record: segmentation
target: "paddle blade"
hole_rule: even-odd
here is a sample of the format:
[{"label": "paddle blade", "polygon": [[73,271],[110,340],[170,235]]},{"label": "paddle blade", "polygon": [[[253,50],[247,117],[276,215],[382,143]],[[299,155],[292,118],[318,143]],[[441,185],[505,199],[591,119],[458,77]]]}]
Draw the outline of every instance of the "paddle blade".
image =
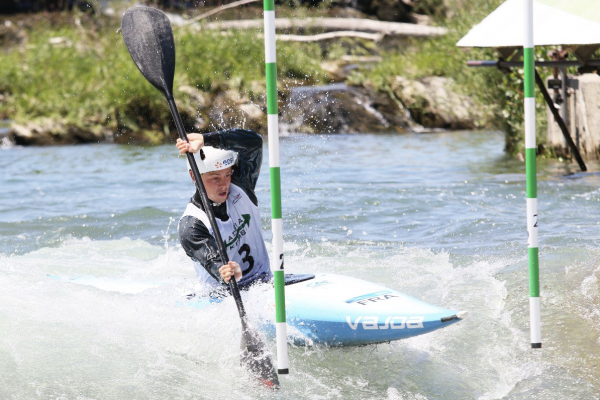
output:
[{"label": "paddle blade", "polygon": [[126,46],[133,60],[140,71],[149,82],[168,97],[172,97],[172,93],[175,65],[175,48],[171,26],[167,16],[162,12],[154,8],[143,6],[136,6],[126,11],[122,17],[121,30]]},{"label": "paddle blade", "polygon": [[257,334],[246,326],[243,329],[241,344],[242,352],[241,361],[261,384],[270,388],[275,389],[279,389],[279,380],[273,364],[270,353],[263,342]]}]

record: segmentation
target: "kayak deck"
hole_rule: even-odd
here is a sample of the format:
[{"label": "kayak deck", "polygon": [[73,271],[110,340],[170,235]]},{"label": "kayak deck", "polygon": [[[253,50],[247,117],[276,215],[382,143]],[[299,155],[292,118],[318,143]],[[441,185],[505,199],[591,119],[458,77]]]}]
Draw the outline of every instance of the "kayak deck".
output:
[{"label": "kayak deck", "polygon": [[[286,274],[286,319],[289,327],[288,332],[289,339],[298,345],[311,344],[325,344],[329,346],[348,346],[363,345],[387,342],[411,337],[427,333],[454,324],[465,317],[466,313],[434,306],[378,284],[346,276],[331,274]],[[262,319],[259,323],[262,330],[270,336],[276,335],[273,320]],[[220,301],[217,299],[202,298],[194,300],[193,307],[203,308],[211,303]],[[268,299],[268,307],[274,308],[274,299],[271,295]]]}]

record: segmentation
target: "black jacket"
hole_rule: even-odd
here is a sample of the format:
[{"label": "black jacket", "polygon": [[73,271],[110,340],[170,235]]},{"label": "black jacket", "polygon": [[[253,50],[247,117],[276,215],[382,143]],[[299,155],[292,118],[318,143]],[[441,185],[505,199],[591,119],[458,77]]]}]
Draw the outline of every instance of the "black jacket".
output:
[{"label": "black jacket", "polygon": [[[237,152],[238,156],[237,165],[233,167],[232,183],[242,188],[254,204],[258,205],[257,198],[254,192],[259,175],[262,162],[262,137],[257,133],[249,130],[237,129],[231,129],[203,134],[205,145]],[[215,240],[204,223],[192,216],[183,216],[179,222],[178,231],[181,244],[187,255],[198,262],[218,281],[225,284],[221,279],[218,270],[223,264],[218,252],[218,248]],[[213,206],[215,217],[223,221],[228,221],[226,202],[218,206]],[[197,191],[189,201],[202,210],[204,210],[199,193]]]}]

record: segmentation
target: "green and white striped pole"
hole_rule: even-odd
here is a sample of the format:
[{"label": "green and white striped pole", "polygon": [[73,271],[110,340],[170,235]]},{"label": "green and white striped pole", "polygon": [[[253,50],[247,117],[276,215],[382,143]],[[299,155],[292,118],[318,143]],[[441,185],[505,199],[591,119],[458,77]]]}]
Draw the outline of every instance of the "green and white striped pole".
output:
[{"label": "green and white striped pole", "polygon": [[264,0],[264,28],[267,95],[268,133],[271,197],[272,213],[273,259],[277,266],[274,271],[274,281],[276,312],[277,363],[279,374],[289,374],[287,343],[287,336],[285,302],[285,286],[283,248],[281,193],[279,139],[277,93],[276,50],[275,25],[274,0]]},{"label": "green and white striped pole", "polygon": [[532,348],[542,348],[541,333],[541,317],[539,275],[538,240],[538,218],[536,164],[536,146],[535,95],[534,91],[535,79],[535,67],[533,33],[533,0],[524,0],[525,6],[525,26],[524,59],[524,86],[525,100],[524,104],[525,122],[526,173],[527,217],[528,247],[530,294],[530,324],[531,344]]}]

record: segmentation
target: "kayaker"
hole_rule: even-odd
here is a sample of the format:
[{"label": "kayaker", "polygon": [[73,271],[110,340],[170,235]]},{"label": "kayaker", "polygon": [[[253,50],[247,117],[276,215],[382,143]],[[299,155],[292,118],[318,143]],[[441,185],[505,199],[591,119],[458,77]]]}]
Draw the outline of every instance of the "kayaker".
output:
[{"label": "kayaker", "polygon": [[[255,189],[262,161],[262,138],[258,133],[240,128],[201,134],[188,134],[189,143],[178,139],[176,145],[180,154],[193,153],[209,199],[230,261],[223,265],[208,217],[204,210],[200,195],[197,190],[179,221],[178,230],[181,244],[186,253],[194,262],[196,273],[200,280],[215,289],[221,288],[225,289],[233,274],[241,290],[256,282],[269,282],[272,277],[268,254],[262,234],[260,217]],[[193,181],[194,176],[188,163],[188,171]]]}]

